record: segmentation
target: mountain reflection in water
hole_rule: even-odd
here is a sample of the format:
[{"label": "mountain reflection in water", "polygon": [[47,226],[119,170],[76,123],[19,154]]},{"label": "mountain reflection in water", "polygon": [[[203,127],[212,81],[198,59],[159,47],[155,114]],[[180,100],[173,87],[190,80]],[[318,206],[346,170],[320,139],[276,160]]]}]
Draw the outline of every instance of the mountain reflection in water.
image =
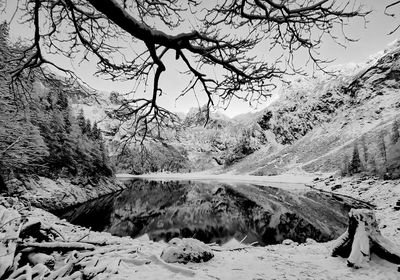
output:
[{"label": "mountain reflection in water", "polygon": [[123,191],[91,201],[58,214],[72,223],[92,228],[92,230],[109,232],[115,235],[136,237],[147,233],[152,240],[169,240],[174,237],[194,237],[207,243],[214,242],[222,244],[233,238],[249,243],[257,241],[260,245],[280,243],[285,239],[291,239],[298,242],[305,242],[306,238],[310,238],[320,241],[327,241],[337,237],[345,230],[347,222],[347,214],[351,207],[355,207],[354,201],[314,191],[290,191],[278,188],[245,184],[225,184],[216,182],[210,183],[183,181],[148,181],[135,179],[125,183],[130,186]]}]

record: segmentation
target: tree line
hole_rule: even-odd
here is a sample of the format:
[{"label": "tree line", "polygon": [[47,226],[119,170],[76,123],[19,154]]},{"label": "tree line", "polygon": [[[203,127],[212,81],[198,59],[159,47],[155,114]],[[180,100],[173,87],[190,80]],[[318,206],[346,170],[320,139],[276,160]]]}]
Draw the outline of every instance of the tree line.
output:
[{"label": "tree line", "polygon": [[[385,140],[386,135],[384,131],[380,132],[377,137],[377,142],[373,151],[370,146],[367,145],[365,136],[361,137],[360,140],[354,143],[352,154],[350,158],[346,155],[344,155],[342,168],[341,172],[343,176],[356,174],[362,172],[381,176],[386,179],[392,179],[400,177],[400,129],[399,119],[395,119],[393,122],[389,139],[390,141]],[[360,151],[362,151],[362,155],[360,157]]]},{"label": "tree line", "polygon": [[[4,180],[11,177],[26,174],[36,174],[51,177],[67,176],[72,177],[80,176],[97,178],[101,175],[110,176],[113,172],[107,154],[101,132],[96,123],[92,124],[89,120],[85,118],[82,110],[76,117],[73,112],[68,100],[68,88],[64,87],[62,82],[56,79],[44,78],[39,71],[29,78],[22,79],[18,87],[10,90],[10,71],[13,66],[11,62],[21,51],[21,46],[10,44],[8,40],[8,26],[4,22],[0,27],[0,178],[0,188],[5,186]],[[16,95],[23,90],[24,94]]]}]

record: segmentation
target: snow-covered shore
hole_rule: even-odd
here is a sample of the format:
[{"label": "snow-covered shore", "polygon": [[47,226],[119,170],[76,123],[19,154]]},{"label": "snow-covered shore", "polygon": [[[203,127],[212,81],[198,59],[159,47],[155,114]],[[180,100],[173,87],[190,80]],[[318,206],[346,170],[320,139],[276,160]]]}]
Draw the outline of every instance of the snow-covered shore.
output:
[{"label": "snow-covered shore", "polygon": [[[167,244],[163,242],[151,242],[146,236],[136,239],[116,237],[104,232],[93,232],[88,229],[70,224],[43,210],[33,207],[29,214],[39,218],[50,224],[70,240],[78,240],[82,238],[93,242],[105,240],[110,243],[137,247],[137,253],[131,255],[132,261],[124,258],[118,269],[118,273],[107,275],[108,279],[248,279],[351,279],[359,280],[382,279],[400,279],[400,273],[397,266],[372,255],[372,260],[359,269],[350,268],[346,266],[346,259],[330,257],[330,252],[333,242],[319,243],[311,241],[305,244],[275,245],[264,247],[255,247],[238,250],[229,250],[242,246],[237,243],[224,246],[219,250],[215,252],[215,257],[206,263],[175,264],[176,267],[183,268],[184,273],[174,271],[161,264],[157,259]],[[329,191],[333,187],[336,192],[345,194],[371,202],[377,206],[376,213],[383,234],[400,245],[400,212],[393,209],[393,205],[400,197],[400,188],[399,181],[383,181],[372,179],[347,178],[343,179],[328,178],[312,182],[313,180],[297,182],[296,185],[313,184],[314,187]],[[242,182],[258,183],[261,178],[249,178],[245,175]],[[104,255],[105,261],[109,257],[110,261],[119,255]],[[218,178],[234,180],[232,175],[226,175]],[[280,182],[277,176],[270,179],[274,182]],[[166,178],[160,175],[158,179]]]}]

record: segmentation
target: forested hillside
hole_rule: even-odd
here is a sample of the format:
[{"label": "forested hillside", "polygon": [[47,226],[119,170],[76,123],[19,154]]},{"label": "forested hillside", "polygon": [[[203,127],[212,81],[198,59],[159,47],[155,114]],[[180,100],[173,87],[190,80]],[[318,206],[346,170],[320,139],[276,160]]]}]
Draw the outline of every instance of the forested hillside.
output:
[{"label": "forested hillside", "polygon": [[[30,174],[42,175],[50,178],[65,177],[88,177],[95,179],[102,175],[109,176],[113,173],[104,144],[101,132],[96,123],[92,123],[81,113],[77,115],[72,112],[68,96],[70,87],[65,83],[51,75],[44,76],[39,70],[24,75],[22,79],[10,87],[11,75],[15,65],[14,60],[18,60],[22,54],[18,44],[12,45],[8,42],[8,28],[6,24],[0,24],[0,31],[0,179],[1,187],[4,187],[4,181],[10,178]],[[76,88],[71,87],[71,91],[80,90]]]}]

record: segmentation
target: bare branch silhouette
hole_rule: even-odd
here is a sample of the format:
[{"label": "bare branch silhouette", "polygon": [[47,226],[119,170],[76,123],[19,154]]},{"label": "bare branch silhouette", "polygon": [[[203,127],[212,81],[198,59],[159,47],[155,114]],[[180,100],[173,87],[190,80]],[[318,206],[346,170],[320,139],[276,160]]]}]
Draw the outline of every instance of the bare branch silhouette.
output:
[{"label": "bare branch silhouette", "polygon": [[[129,120],[132,138],[143,141],[147,136],[160,137],[161,128],[173,125],[177,117],[168,110],[159,106],[157,100],[159,95],[164,94],[160,86],[160,77],[171,65],[167,64],[166,54],[171,53],[187,67],[184,73],[190,77],[190,82],[180,96],[186,95],[196,90],[203,91],[208,100],[207,105],[208,110],[219,100],[229,104],[233,97],[253,102],[262,102],[270,96],[270,91],[276,87],[276,81],[290,74],[303,72],[293,63],[296,52],[308,56],[315,69],[324,70],[327,60],[319,56],[318,50],[325,35],[340,43],[352,41],[345,33],[337,35],[337,28],[346,25],[349,18],[364,18],[368,13],[361,7],[354,7],[355,1],[315,0],[292,1],[288,0],[226,0],[210,3],[198,0],[182,1],[174,0],[25,0],[19,3],[20,10],[26,12],[27,22],[33,23],[34,33],[31,41],[19,59],[20,63],[12,73],[13,83],[17,82],[23,72],[48,64],[77,78],[74,73],[47,59],[47,54],[58,54],[72,59],[93,60],[97,62],[97,74],[113,80],[129,80],[152,88],[150,97],[128,98],[110,115],[123,121]],[[256,54],[260,49],[265,56],[271,55],[270,60]],[[272,53],[276,48],[281,54],[275,57]],[[212,74],[214,68],[218,74]]]}]

